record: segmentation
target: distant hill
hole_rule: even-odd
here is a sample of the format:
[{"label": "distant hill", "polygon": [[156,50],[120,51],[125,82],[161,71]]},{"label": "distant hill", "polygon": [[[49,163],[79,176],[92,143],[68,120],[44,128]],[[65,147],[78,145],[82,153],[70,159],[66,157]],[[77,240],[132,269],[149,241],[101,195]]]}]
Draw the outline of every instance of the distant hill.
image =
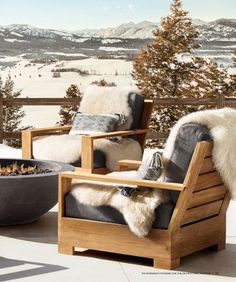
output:
[{"label": "distant hill", "polygon": [[[6,36],[8,38],[18,39],[29,36],[34,37],[41,37],[53,39],[58,39],[69,40],[73,42],[79,42],[82,40],[81,37],[86,38],[94,37],[101,38],[110,38],[133,39],[147,39],[153,37],[152,31],[158,26],[158,23],[154,23],[149,21],[144,21],[136,24],[132,22],[122,24],[118,26],[114,27],[110,27],[102,29],[86,29],[69,32],[51,29],[43,29],[23,24],[16,24],[5,26],[0,26],[0,37]],[[203,21],[199,19],[193,19],[194,24],[199,28],[202,38],[209,40],[216,39],[221,40],[225,39],[236,40],[236,19],[218,19],[214,21],[209,22]]]},{"label": "distant hill", "polygon": [[[136,24],[132,22],[122,24],[116,27],[112,27],[101,29],[91,29],[72,31],[65,31],[50,29],[44,29],[35,27],[25,24],[15,24],[4,26],[0,26],[0,68],[8,65],[14,60],[7,57],[11,56],[21,56],[33,60],[50,60],[70,60],[83,59],[87,57],[110,58],[118,58],[132,60],[133,56],[143,47],[152,40],[153,35],[153,31],[159,24],[148,21],[144,21]],[[218,19],[214,21],[208,22],[197,19],[192,19],[198,29],[200,34],[198,39],[203,47],[195,52],[197,55],[213,57],[221,63],[226,65],[231,63],[231,56],[232,50],[236,48],[236,19]]]},{"label": "distant hill", "polygon": [[[83,37],[90,36],[106,38],[112,37],[123,38],[137,38],[141,39],[152,38],[152,33],[154,29],[158,26],[158,23],[148,22],[150,21],[145,21],[137,24],[131,22],[120,25],[116,27],[103,29],[92,30],[88,29],[86,30],[78,30],[73,32],[73,33]],[[203,21],[199,19],[193,19],[194,24],[199,28],[202,37],[206,40],[210,40],[214,39],[222,40],[227,39],[236,40],[236,19],[219,19],[215,21],[209,22]]]}]

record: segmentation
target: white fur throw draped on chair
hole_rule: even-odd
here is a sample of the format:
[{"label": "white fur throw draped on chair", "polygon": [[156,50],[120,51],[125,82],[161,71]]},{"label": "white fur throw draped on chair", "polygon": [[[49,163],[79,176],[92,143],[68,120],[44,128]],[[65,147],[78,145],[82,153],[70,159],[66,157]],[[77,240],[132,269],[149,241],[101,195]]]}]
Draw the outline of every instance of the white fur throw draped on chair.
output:
[{"label": "white fur throw draped on chair", "polygon": [[[214,142],[213,155],[214,162],[216,167],[230,191],[232,196],[236,197],[236,110],[228,108],[223,109],[199,111],[190,114],[180,119],[172,129],[163,153],[163,157],[165,162],[165,168],[172,154],[176,137],[181,126],[187,123],[196,123],[206,125],[209,129]],[[155,210],[159,205],[165,201],[165,194],[161,190],[155,189],[148,189],[142,188],[141,192],[130,198],[122,196],[113,185],[89,183],[74,184],[73,194],[80,203],[94,206],[109,205],[119,210],[123,215],[132,232],[141,237],[146,236],[149,232],[152,226],[153,221],[155,217]],[[120,177],[136,177],[135,172],[125,174],[123,173],[116,175]],[[163,175],[159,178],[163,179]]]},{"label": "white fur throw draped on chair", "polygon": [[[114,130],[125,130],[129,129],[133,121],[132,111],[129,102],[129,97],[130,93],[136,93],[140,94],[136,87],[108,87],[88,86],[83,96],[79,110],[82,114],[121,114],[126,116],[128,120],[125,124],[118,127]],[[81,136],[77,135],[76,136],[65,134],[63,135],[57,135],[37,137],[33,141],[33,154],[34,158],[39,159],[51,160],[68,163],[75,163],[80,159],[81,153]],[[113,172],[116,169],[117,161],[125,159],[141,160],[142,154],[142,150],[139,143],[135,140],[126,138],[120,138],[118,143],[107,139],[103,139],[95,140],[94,145],[94,149],[104,153],[106,160],[106,167]]]},{"label": "white fur throw draped on chair", "polygon": [[201,124],[207,126],[210,131],[212,137],[214,142],[213,151],[213,158],[214,164],[231,194],[232,199],[236,197],[236,110],[231,108],[224,108],[222,109],[201,111],[192,113],[181,118],[172,129],[166,144],[163,154],[163,160],[166,167],[174,149],[174,145],[176,137],[181,126],[188,123],[194,123]]},{"label": "white fur throw draped on chair", "polygon": [[[33,145],[34,159],[40,159],[56,161],[67,163],[73,163],[79,160],[81,156],[81,136],[77,135],[72,135],[64,134],[64,135],[40,137],[34,140]],[[106,157],[106,167],[111,171],[117,170],[117,162],[122,159],[126,159],[129,158],[135,160],[141,160],[142,155],[142,151],[139,143],[132,139],[123,138],[118,142],[113,142],[107,139],[99,139],[94,141],[94,149],[102,152]]]}]

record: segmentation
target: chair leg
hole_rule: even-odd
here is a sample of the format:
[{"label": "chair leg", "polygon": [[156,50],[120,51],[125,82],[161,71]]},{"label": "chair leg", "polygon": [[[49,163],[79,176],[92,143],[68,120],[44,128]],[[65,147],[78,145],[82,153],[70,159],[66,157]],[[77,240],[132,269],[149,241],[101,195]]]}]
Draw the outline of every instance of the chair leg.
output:
[{"label": "chair leg", "polygon": [[58,245],[58,252],[62,254],[74,255],[74,248],[75,247],[71,246],[64,244],[63,245],[62,243]]},{"label": "chair leg", "polygon": [[174,269],[180,266],[180,258],[176,258],[166,257],[165,258],[161,257],[158,257],[154,258],[153,266],[156,268],[167,269],[172,270],[170,269]]},{"label": "chair leg", "polygon": [[209,250],[216,252],[219,251],[224,250],[226,246],[226,239],[224,235],[218,242],[218,243],[214,245],[209,247]]}]

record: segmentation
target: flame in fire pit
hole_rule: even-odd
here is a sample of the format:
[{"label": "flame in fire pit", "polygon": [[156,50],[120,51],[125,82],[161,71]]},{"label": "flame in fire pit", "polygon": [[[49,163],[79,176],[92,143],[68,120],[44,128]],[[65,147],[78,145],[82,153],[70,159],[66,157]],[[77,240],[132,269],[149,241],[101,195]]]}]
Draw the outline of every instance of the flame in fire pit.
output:
[{"label": "flame in fire pit", "polygon": [[52,172],[51,170],[47,169],[42,169],[36,166],[27,166],[24,164],[18,165],[17,162],[14,162],[14,163],[7,166],[1,166],[0,164],[0,176],[11,176],[26,175],[39,174],[44,173],[48,173]]}]

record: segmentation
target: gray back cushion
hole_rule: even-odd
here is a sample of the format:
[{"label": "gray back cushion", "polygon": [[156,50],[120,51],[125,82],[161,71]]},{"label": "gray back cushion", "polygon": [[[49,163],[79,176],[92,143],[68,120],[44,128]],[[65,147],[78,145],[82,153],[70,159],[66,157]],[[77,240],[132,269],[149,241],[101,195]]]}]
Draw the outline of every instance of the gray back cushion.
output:
[{"label": "gray back cushion", "polygon": [[129,96],[129,105],[132,111],[133,121],[130,129],[135,130],[133,129],[138,129],[140,128],[140,124],[142,116],[144,104],[144,96],[141,95],[136,93],[130,93]]},{"label": "gray back cushion", "polygon": [[[185,177],[197,142],[201,141],[212,140],[209,130],[206,126],[199,124],[189,123],[181,127],[176,138],[173,153],[170,160],[167,170],[165,181],[168,182],[183,183]],[[171,201],[175,204],[178,198],[179,192],[175,191],[169,191]]]}]

